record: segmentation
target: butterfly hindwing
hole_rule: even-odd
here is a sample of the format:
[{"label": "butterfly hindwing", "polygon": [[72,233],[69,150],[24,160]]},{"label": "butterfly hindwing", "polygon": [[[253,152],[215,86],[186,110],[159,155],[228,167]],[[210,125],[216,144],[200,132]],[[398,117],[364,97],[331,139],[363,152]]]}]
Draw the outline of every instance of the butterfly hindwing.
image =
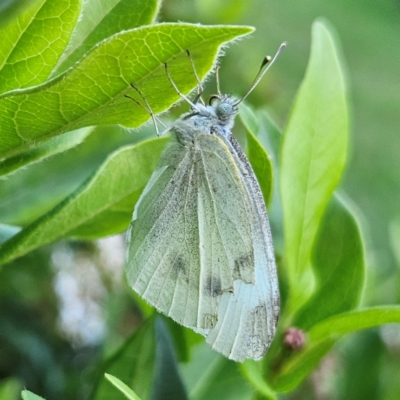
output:
[{"label": "butterfly hindwing", "polygon": [[279,291],[270,229],[264,203],[261,192],[253,171],[247,159],[235,139],[231,136],[229,140],[223,138],[235,160],[239,175],[246,193],[245,197],[248,211],[247,216],[251,226],[251,231],[254,254],[254,261],[255,284],[250,284],[241,279],[235,280],[233,293],[223,295],[221,299],[219,313],[221,317],[215,327],[207,333],[207,341],[216,350],[228,357],[237,361],[242,361],[246,358],[259,359],[265,354],[274,336],[279,313]]}]

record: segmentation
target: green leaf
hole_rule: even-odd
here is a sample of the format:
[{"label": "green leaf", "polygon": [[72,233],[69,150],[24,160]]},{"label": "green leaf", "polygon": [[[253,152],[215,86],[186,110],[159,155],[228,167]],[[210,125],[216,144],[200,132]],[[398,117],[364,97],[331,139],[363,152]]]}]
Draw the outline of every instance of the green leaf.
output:
[{"label": "green leaf", "polygon": [[[79,226],[87,225],[104,213],[108,213],[108,232],[112,231],[114,212],[114,207],[118,207],[124,199],[136,199],[136,193],[140,192],[147,182],[156,165],[161,152],[169,138],[160,138],[146,141],[134,146],[127,146],[112,154],[92,177],[61,203],[6,242],[0,248],[0,264],[7,262],[28,252],[62,237],[69,235],[72,231],[76,233]],[[130,220],[134,204],[133,202],[126,215],[126,228]],[[93,228],[97,234],[100,228],[93,224]],[[120,224],[116,227],[120,230]]]},{"label": "green leaf", "polygon": [[[154,374],[155,350],[156,346],[155,335],[155,328],[154,324],[155,318],[150,318],[129,338],[117,353],[108,360],[105,366],[102,370],[107,372],[108,375],[118,376],[121,381],[128,382],[129,387],[142,398],[148,399]],[[116,400],[124,399],[123,395],[119,393],[115,393],[115,391],[102,376],[95,393],[94,400],[107,400],[111,399]]]},{"label": "green leaf", "polygon": [[273,175],[271,159],[266,151],[257,138],[258,126],[256,117],[250,107],[242,103],[240,107],[240,117],[246,129],[247,135],[247,145],[246,152],[259,184],[266,204],[270,202],[272,194],[273,179]]},{"label": "green leaf", "polygon": [[285,248],[286,266],[290,283],[291,297],[289,301],[289,313],[301,305],[310,293],[312,286],[312,276],[310,262],[311,250],[326,206],[340,178],[345,162],[347,139],[348,121],[344,78],[336,43],[331,32],[321,20],[313,24],[311,55],[305,78],[300,88],[284,135],[280,170],[281,196],[284,220]]},{"label": "green leaf", "polygon": [[387,305],[355,310],[344,313],[338,314],[319,322],[310,329],[308,333],[308,337],[311,344],[324,340],[329,337],[333,336],[337,337],[358,330],[365,329],[391,323],[400,323],[400,306],[396,305]]},{"label": "green leaf", "polygon": [[243,377],[238,368],[238,364],[224,357],[213,350],[204,341],[193,348],[192,357],[191,361],[185,364],[181,364],[181,370],[184,381],[189,392],[189,398],[192,400],[218,400],[222,399],[237,400],[252,400],[254,397],[254,390]]},{"label": "green leaf", "polygon": [[156,335],[156,353],[154,373],[154,380],[152,384],[152,390],[150,398],[153,400],[176,399],[183,400],[188,399],[185,386],[183,384],[177,366],[177,360],[174,347],[170,335],[168,328],[162,317],[157,316],[155,321]]},{"label": "green leaf", "polygon": [[67,151],[48,157],[41,162],[32,163],[15,171],[12,176],[0,179],[0,191],[1,195],[0,208],[0,221],[7,224],[22,226],[26,226],[42,215],[50,210],[74,191],[94,173],[111,153],[125,145],[131,145],[154,135],[154,128],[149,124],[134,133],[116,125],[97,126],[92,133],[80,144]]},{"label": "green leaf", "polygon": [[355,310],[335,315],[321,321],[315,325],[308,331],[306,345],[302,350],[294,354],[283,362],[280,369],[271,376],[271,382],[272,386],[276,391],[283,392],[291,390],[299,384],[318,364],[321,359],[331,348],[337,339],[344,335],[358,330],[370,328],[390,323],[400,323],[400,306],[389,306],[391,305]]},{"label": "green leaf", "polygon": [[105,373],[105,377],[122,393],[129,399],[132,400],[141,400],[141,398],[131,389],[124,383],[122,381],[115,377],[109,374]]},{"label": "green leaf", "polygon": [[130,85],[134,84],[144,95],[155,114],[166,110],[180,98],[167,78],[164,63],[167,63],[171,77],[183,93],[187,93],[197,85],[191,64],[186,52],[189,48],[198,74],[202,78],[210,71],[221,46],[229,41],[252,31],[250,27],[218,26],[209,27],[186,24],[160,24],[153,26],[148,26],[119,33],[100,43],[80,62],[63,74],[37,87],[9,93],[0,97],[0,127],[2,134],[0,141],[0,155],[8,157],[14,153],[25,149],[31,144],[77,128],[99,124],[119,124],[129,127],[138,127],[150,118],[148,110],[123,96],[128,95],[136,98],[138,102],[143,104],[143,100]]},{"label": "green leaf", "polygon": [[30,150],[4,160],[0,161],[0,176],[2,176],[13,172],[20,168],[39,161],[58,153],[63,152],[78,145],[83,142],[89,134],[93,131],[92,127],[80,129],[66,133],[63,135],[56,137],[32,147]]},{"label": "green leaf", "polygon": [[313,253],[312,262],[317,282],[316,285],[317,289],[305,305],[296,315],[293,325],[307,330],[317,322],[332,315],[351,310],[358,305],[363,288],[364,280],[364,268],[365,270],[363,243],[359,227],[355,217],[346,206],[346,202],[335,196],[331,201],[328,207],[316,239]]},{"label": "green leaf", "polygon": [[253,386],[257,391],[260,394],[267,400],[277,400],[276,394],[267,383],[264,378],[262,374],[262,363],[250,359],[246,359],[241,365],[241,370],[243,374],[246,378]]},{"label": "green leaf", "polygon": [[43,400],[45,399],[27,390],[23,390],[21,393],[22,397],[23,400]]},{"label": "green leaf", "polygon": [[74,36],[70,45],[67,50],[63,55],[61,62],[57,70],[57,74],[62,72],[69,68],[94,46],[101,41],[121,31],[130,29],[144,25],[151,24],[156,17],[160,5],[158,0],[115,0],[103,3],[95,1],[85,2],[82,16],[74,32]]},{"label": "green leaf", "polygon": [[0,93],[14,89],[37,85],[45,81],[57,63],[67,45],[80,13],[81,0],[45,0],[36,3],[12,22],[0,29],[0,35],[2,42],[0,49]]}]

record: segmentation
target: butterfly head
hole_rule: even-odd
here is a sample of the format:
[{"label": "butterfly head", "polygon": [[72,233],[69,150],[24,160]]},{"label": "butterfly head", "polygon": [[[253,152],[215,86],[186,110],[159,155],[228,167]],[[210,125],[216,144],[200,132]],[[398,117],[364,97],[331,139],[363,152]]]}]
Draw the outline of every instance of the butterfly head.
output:
[{"label": "butterfly head", "polygon": [[209,106],[212,108],[220,122],[223,125],[229,124],[234,118],[238,112],[237,99],[229,95],[212,95],[209,100]]}]

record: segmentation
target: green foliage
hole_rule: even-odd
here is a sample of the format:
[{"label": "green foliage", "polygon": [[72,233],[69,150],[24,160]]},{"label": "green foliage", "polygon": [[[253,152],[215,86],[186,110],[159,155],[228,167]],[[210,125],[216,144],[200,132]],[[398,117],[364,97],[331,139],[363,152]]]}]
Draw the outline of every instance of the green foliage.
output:
[{"label": "green foliage", "polygon": [[[0,155],[4,157],[26,149],[30,145],[67,131],[96,124],[108,124],[117,123],[132,128],[140,126],[150,118],[146,109],[135,102],[129,102],[124,95],[136,96],[139,102],[140,97],[129,84],[139,87],[155,114],[166,110],[180,98],[167,79],[164,63],[168,63],[171,76],[185,94],[196,86],[196,76],[183,73],[190,65],[185,49],[191,49],[191,54],[200,77],[204,77],[211,67],[221,45],[238,36],[251,32],[251,28],[239,27],[205,27],[186,24],[160,24],[122,32],[103,41],[86,55],[81,61],[72,68],[39,86],[4,94],[0,98],[0,126],[3,133],[0,143]],[[161,39],[165,37],[171,38],[167,47]]]},{"label": "green foliage", "polygon": [[46,80],[56,65],[60,56],[66,48],[80,12],[81,4],[80,0],[43,0],[37,2],[13,21],[1,29],[0,33],[3,38],[7,38],[3,43],[0,53],[1,76],[0,87],[0,93],[15,89],[23,88],[40,84]]},{"label": "green foliage", "polygon": [[[37,270],[46,263],[35,252],[59,240],[94,239],[125,231],[129,224],[134,206],[150,176],[168,139],[158,138],[143,140],[148,135],[116,127],[138,128],[150,119],[148,107],[156,114],[164,112],[180,99],[166,76],[165,62],[174,82],[186,96],[198,85],[186,49],[190,53],[200,79],[204,79],[213,67],[222,46],[251,32],[253,28],[237,26],[206,26],[183,23],[153,24],[160,6],[158,1],[105,0],[101,2],[72,0],[41,0],[36,2],[14,1],[20,12],[2,16],[1,37],[8,39],[0,46],[0,176],[5,176],[0,181],[0,264],[4,264],[0,289],[0,300],[20,296],[25,302],[36,301],[29,288],[52,286]],[[92,366],[91,382],[98,381],[91,393],[91,399],[228,399],[278,398],[278,393],[292,391],[306,378],[341,337],[355,331],[400,321],[399,306],[359,307],[364,286],[365,264],[365,245],[357,214],[345,196],[335,193],[345,165],[348,136],[348,109],[342,57],[333,29],[322,19],[313,24],[311,54],[304,80],[298,92],[283,135],[266,113],[241,104],[240,117],[245,131],[246,151],[270,210],[281,283],[282,309],[278,334],[265,358],[260,362],[248,360],[239,366],[209,349],[197,335],[154,314],[139,300],[135,301],[138,329],[131,335],[119,338],[120,348],[104,361]],[[285,330],[293,326],[304,331],[306,341],[301,349],[293,350],[284,345]],[[0,312],[4,336],[11,340],[16,330]],[[13,393],[20,388],[13,380],[0,385],[0,393]],[[41,399],[27,390],[23,390],[22,399]],[[231,1],[229,16],[237,13],[237,1]],[[73,389],[65,398],[78,398]],[[34,277],[28,276],[28,265],[32,267]],[[48,351],[49,365],[56,365]]]},{"label": "green foliage", "polygon": [[312,276],[310,259],[313,244],[326,206],[339,180],[344,166],[347,143],[348,122],[344,80],[341,66],[333,37],[322,22],[314,23],[312,48],[309,63],[305,77],[297,95],[284,135],[281,164],[281,192],[284,221],[285,243],[285,257],[291,291],[292,293],[290,306],[292,313],[307,297],[311,291]]}]

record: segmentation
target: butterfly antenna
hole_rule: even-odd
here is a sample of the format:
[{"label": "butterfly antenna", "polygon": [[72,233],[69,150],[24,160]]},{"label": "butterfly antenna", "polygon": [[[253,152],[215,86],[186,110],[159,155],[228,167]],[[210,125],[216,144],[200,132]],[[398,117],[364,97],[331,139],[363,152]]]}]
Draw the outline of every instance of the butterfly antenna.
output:
[{"label": "butterfly antenna", "polygon": [[148,108],[145,107],[138,101],[132,97],[128,95],[124,95],[124,97],[128,98],[133,101],[141,107],[147,112],[149,113],[151,117],[156,130],[157,136],[160,136],[160,133],[158,129],[157,120],[165,129],[165,125],[162,122],[162,121],[157,118],[151,108],[151,107],[146,98],[140,90],[132,83],[129,85],[138,93],[145,103],[147,107]]},{"label": "butterfly antenna", "polygon": [[284,49],[286,46],[286,42],[285,42],[281,44],[276,53],[272,59],[271,58],[270,56],[266,56],[263,60],[260,68],[250,88],[244,96],[234,105],[238,105],[245,100],[254,89],[259,83],[266,73],[274,63],[280,54]]},{"label": "butterfly antenna", "polygon": [[219,66],[216,66],[215,70],[215,74],[217,90],[218,96],[221,96],[220,86],[219,73]]},{"label": "butterfly antenna", "polygon": [[199,112],[200,112],[195,103],[194,103],[182,93],[180,91],[177,86],[172,79],[169,72],[167,63],[164,63],[165,67],[166,74],[169,81],[179,96],[183,99],[194,109]]},{"label": "butterfly antenna", "polygon": [[199,99],[204,106],[204,101],[201,97],[204,91],[201,81],[197,73],[197,71],[193,60],[189,51],[190,50],[186,50],[188,57],[192,66],[193,71],[198,84],[197,89],[197,95],[193,102],[194,102],[195,105]]}]

